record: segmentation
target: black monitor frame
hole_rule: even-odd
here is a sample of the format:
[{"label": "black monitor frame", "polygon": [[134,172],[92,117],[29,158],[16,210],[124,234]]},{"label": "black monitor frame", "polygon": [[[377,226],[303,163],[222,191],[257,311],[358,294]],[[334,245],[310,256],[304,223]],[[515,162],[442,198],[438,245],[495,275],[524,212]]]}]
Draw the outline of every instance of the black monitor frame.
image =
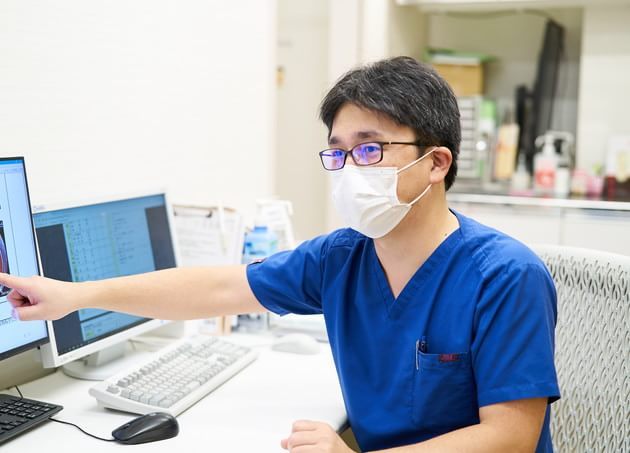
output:
[{"label": "black monitor frame", "polygon": [[553,20],[549,20],[546,24],[543,42],[538,64],[536,81],[534,86],[533,97],[533,108],[535,113],[534,122],[534,127],[535,137],[542,135],[550,129],[552,123],[553,111],[556,95],[560,65],[564,50],[565,31],[563,27]]},{"label": "black monitor frame", "polygon": [[529,90],[524,86],[517,87],[516,94],[516,118],[520,128],[519,139],[519,154],[524,153],[526,157],[526,164],[529,172],[533,174],[533,160],[536,153],[535,141],[537,137],[544,134],[551,128],[561,61],[564,55],[565,37],[565,30],[563,26],[550,19],[546,24],[537,67],[536,78],[533,90]]},{"label": "black monitor frame", "polygon": [[[0,157],[0,162],[14,160],[21,161],[24,171],[24,178],[26,191],[26,195],[29,207],[31,228],[33,239],[33,244],[35,248],[36,263],[37,269],[37,275],[41,275],[41,270],[39,258],[39,251],[37,245],[37,240],[35,231],[30,198],[30,194],[26,169],[25,160],[23,156],[18,156],[16,157]],[[46,335],[40,339],[23,345],[4,352],[0,353],[0,360],[3,360],[29,350],[40,346],[49,342],[49,332],[47,323],[43,320],[46,330]]]}]

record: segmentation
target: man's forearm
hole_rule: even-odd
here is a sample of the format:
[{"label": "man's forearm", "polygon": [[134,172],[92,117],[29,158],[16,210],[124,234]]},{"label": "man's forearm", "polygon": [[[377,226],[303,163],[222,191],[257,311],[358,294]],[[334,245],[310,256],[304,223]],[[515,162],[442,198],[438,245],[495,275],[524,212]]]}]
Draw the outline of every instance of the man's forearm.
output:
[{"label": "man's forearm", "polygon": [[219,267],[179,268],[106,280],[82,283],[80,304],[82,308],[91,307],[124,312],[146,317],[165,319],[191,319],[257,311],[262,309],[253,296],[247,284],[243,266],[223,266]]},{"label": "man's forearm", "polygon": [[501,453],[508,452],[513,453],[526,452],[531,453],[534,449],[529,445],[520,441],[514,430],[507,430],[500,426],[494,426],[490,424],[479,424],[456,430],[420,443],[370,453],[470,453]]}]

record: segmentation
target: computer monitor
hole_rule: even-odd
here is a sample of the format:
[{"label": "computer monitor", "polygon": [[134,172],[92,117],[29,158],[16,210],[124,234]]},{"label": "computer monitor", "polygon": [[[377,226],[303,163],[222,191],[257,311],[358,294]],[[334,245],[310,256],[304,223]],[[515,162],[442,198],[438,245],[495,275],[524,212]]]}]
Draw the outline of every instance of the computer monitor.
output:
[{"label": "computer monitor", "polygon": [[[176,267],[177,263],[176,245],[174,240],[170,208],[164,192],[119,199],[62,206],[35,206],[34,220],[44,276],[60,280],[77,282],[125,276]],[[116,372],[118,366],[109,362],[124,356],[125,340],[163,325],[167,322],[128,314],[97,309],[81,309],[48,324],[50,332],[50,343],[42,348],[42,360],[45,367],[54,367],[64,365],[63,371],[70,376],[85,379],[103,379]]]},{"label": "computer monitor", "polygon": [[560,25],[552,20],[548,20],[545,27],[545,31],[542,48],[539,57],[536,80],[534,85],[533,96],[534,124],[535,124],[534,135],[534,141],[537,136],[545,134],[552,126],[553,111],[556,94],[557,83],[561,60],[564,49],[564,28]]},{"label": "computer monitor", "polygon": [[528,171],[531,173],[533,169],[533,160],[536,152],[535,141],[537,137],[544,134],[552,128],[553,112],[556,95],[557,81],[564,50],[565,32],[564,27],[552,20],[547,20],[542,45],[538,59],[536,77],[533,90],[529,91],[526,87],[522,86],[517,87],[516,96],[516,103],[517,121],[520,127],[519,144],[519,153],[525,153]]},{"label": "computer monitor", "polygon": [[[30,276],[39,275],[39,270],[36,245],[31,214],[30,201],[26,176],[24,158],[20,157],[0,158],[0,272],[23,276]],[[7,298],[10,289],[0,285],[0,360],[38,346],[48,341],[48,331],[45,321],[16,321],[11,315],[12,307]]]}]

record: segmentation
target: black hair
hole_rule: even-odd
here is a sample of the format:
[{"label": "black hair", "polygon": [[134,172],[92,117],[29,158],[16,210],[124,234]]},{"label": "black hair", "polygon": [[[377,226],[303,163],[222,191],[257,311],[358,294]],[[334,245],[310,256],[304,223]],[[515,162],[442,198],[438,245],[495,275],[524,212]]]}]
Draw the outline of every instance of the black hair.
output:
[{"label": "black hair", "polygon": [[320,117],[327,127],[330,135],[334,119],[340,108],[347,102],[385,115],[397,123],[412,128],[416,135],[416,140],[428,145],[445,146],[451,151],[453,158],[451,166],[445,178],[445,187],[447,191],[454,182],[457,171],[457,159],[461,137],[460,115],[456,98],[448,83],[430,67],[411,58],[402,56],[379,61],[351,70],[341,77],[323,99],[320,108]]}]

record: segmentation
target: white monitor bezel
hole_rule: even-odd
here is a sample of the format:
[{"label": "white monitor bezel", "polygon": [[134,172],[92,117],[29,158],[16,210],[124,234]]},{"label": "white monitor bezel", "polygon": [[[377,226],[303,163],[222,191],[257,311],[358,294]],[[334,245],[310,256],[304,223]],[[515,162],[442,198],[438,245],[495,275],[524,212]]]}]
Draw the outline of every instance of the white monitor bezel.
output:
[{"label": "white monitor bezel", "polygon": [[[49,342],[40,347],[42,365],[46,368],[52,368],[61,366],[120,343],[139,335],[173,322],[169,320],[151,319],[143,323],[96,341],[72,351],[60,355],[57,349],[53,321],[46,321],[49,335]],[[35,214],[65,209],[76,208],[91,205],[159,195],[164,197],[167,214],[167,220],[173,245],[175,260],[175,267],[178,267],[180,262],[178,245],[174,226],[172,205],[165,189],[159,189],[99,197],[66,203],[56,203],[32,205],[33,223]],[[41,253],[38,254],[41,275],[45,275],[41,263]]]}]

